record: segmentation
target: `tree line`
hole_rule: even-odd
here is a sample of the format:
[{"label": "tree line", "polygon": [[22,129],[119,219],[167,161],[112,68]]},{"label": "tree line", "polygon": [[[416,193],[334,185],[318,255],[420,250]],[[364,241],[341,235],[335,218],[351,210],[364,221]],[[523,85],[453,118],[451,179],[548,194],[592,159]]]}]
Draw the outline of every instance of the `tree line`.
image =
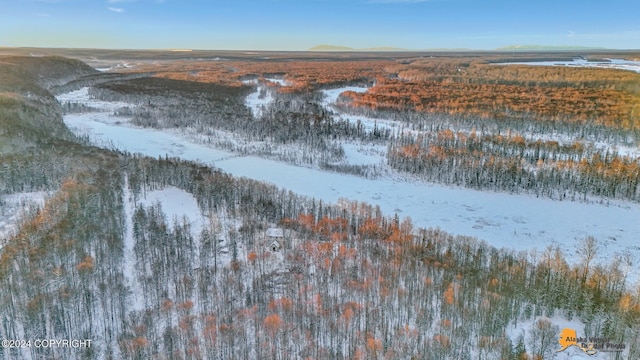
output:
[{"label": "tree line", "polygon": [[389,165],[399,170],[418,174],[426,180],[466,186],[473,188],[533,193],[537,195],[559,199],[584,199],[588,196],[637,200],[640,195],[640,162],[632,157],[595,149],[580,142],[561,144],[556,141],[527,140],[520,135],[478,135],[474,130],[470,133],[455,132],[448,130],[396,138],[391,141],[388,156]]}]

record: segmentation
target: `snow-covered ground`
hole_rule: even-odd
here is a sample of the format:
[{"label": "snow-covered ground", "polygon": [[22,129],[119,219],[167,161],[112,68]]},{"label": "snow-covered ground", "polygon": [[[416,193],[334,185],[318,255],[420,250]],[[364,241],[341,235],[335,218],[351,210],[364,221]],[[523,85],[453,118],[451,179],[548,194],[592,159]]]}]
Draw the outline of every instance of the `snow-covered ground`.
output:
[{"label": "snow-covered ground", "polygon": [[246,106],[250,108],[252,112],[253,116],[257,118],[261,116],[263,110],[267,105],[273,101],[273,98],[270,91],[266,87],[258,86],[258,90],[252,93],[246,98],[245,102]]},{"label": "snow-covered ground", "polygon": [[48,193],[46,192],[27,192],[25,193],[18,193],[7,195],[0,195],[0,249],[4,245],[5,239],[9,237],[18,230],[18,227],[23,216],[31,210],[43,207]]},{"label": "snow-covered ground", "polygon": [[322,105],[327,106],[336,103],[338,98],[343,92],[350,91],[358,93],[364,93],[369,89],[366,87],[362,87],[348,86],[339,88],[324,90],[321,91],[325,97],[324,97],[322,101]]},{"label": "snow-covered ground", "polygon": [[136,268],[137,258],[134,250],[135,244],[133,220],[135,209],[135,205],[132,193],[130,191],[127,177],[125,177],[125,183],[123,187],[123,198],[125,222],[124,247],[123,272],[127,284],[131,292],[131,297],[132,301],[131,306],[131,311],[140,311],[144,310],[144,301],[143,288],[136,275],[137,273]]},{"label": "snow-covered ground", "polygon": [[[394,172],[377,180],[301,167],[253,156],[242,156],[228,151],[212,148],[175,133],[133,127],[119,116],[116,120],[109,112],[65,115],[64,120],[68,127],[78,134],[87,135],[95,144],[129,151],[155,157],[167,155],[197,161],[217,167],[229,173],[275,184],[298,193],[334,203],[343,198],[379,205],[385,214],[411,217],[415,225],[422,227],[438,227],[451,233],[478,237],[495,246],[521,250],[536,248],[541,250],[549,246],[560,246],[571,260],[575,255],[577,242],[588,235],[596,237],[600,246],[599,259],[610,260],[615,254],[628,251],[640,262],[640,246],[637,242],[637,235],[640,231],[640,204],[610,201],[602,203],[583,203],[537,198],[533,196],[479,191],[457,187],[413,181]],[[373,163],[377,161],[375,151],[362,150],[357,146],[345,146],[347,157],[355,161]],[[634,267],[633,279],[640,277],[640,268]],[[338,96],[342,89],[337,89],[332,95]],[[87,105],[93,106],[90,99]]]},{"label": "snow-covered ground", "polygon": [[621,59],[604,59],[607,61],[591,61],[581,58],[577,58],[570,61],[539,61],[517,62],[497,63],[493,65],[521,65],[544,66],[558,66],[581,67],[605,68],[627,70],[629,71],[640,72],[640,61],[636,61]]},{"label": "snow-covered ground", "polygon": [[92,59],[86,59],[82,61],[84,61],[91,66],[96,70],[102,72],[115,72],[120,71],[134,67],[148,62],[148,61],[125,62],[104,60]]},{"label": "snow-covered ground", "polygon": [[[165,215],[170,229],[176,224],[182,224],[184,220],[189,223],[191,234],[195,240],[199,240],[206,221],[198,205],[197,201],[193,195],[181,189],[170,186],[163,189],[145,192],[136,204],[125,177],[125,183],[123,189],[123,202],[125,206],[125,215],[126,227],[124,241],[124,248],[123,271],[128,286],[132,292],[132,302],[130,311],[141,311],[145,309],[143,287],[139,280],[135,275],[139,273],[136,269],[137,258],[135,252],[135,239],[133,233],[133,216],[138,205],[149,207],[158,204]],[[199,249],[199,244],[194,248]]]},{"label": "snow-covered ground", "polygon": [[337,101],[340,95],[346,91],[350,91],[358,93],[365,93],[370,88],[364,87],[347,86],[339,88],[324,90],[320,90],[324,97],[321,102],[321,105],[330,110],[337,111],[340,117],[355,125],[360,124],[362,128],[368,131],[373,131],[376,127],[379,129],[389,129],[397,133],[398,133],[400,129],[404,127],[404,124],[398,121],[376,118],[366,117],[368,116],[345,114],[341,113],[333,106]]},{"label": "snow-covered ground", "polygon": [[205,222],[205,218],[198,205],[197,201],[193,195],[181,189],[170,186],[163,189],[147,192],[144,197],[139,202],[146,207],[152,206],[159,203],[163,212],[167,218],[168,224],[172,229],[175,224],[182,224],[183,220],[188,222],[190,227],[191,233],[194,238],[198,238],[203,230]]},{"label": "snow-covered ground", "polygon": [[68,93],[62,94],[56,97],[61,104],[70,103],[84,104],[93,108],[99,111],[108,111],[112,112],[120,108],[124,107],[131,106],[131,104],[123,102],[103,101],[92,98],[87,87],[85,87],[78,90],[72,91]]},{"label": "snow-covered ground", "polygon": [[[257,79],[241,81],[245,84],[250,85],[256,85],[256,91],[247,96],[245,100],[246,106],[250,108],[254,117],[258,118],[262,113],[263,109],[271,103],[274,99],[272,95],[273,90]],[[283,79],[277,78],[265,78],[267,81],[279,84],[281,86],[289,86],[288,82]]]},{"label": "snow-covered ground", "polygon": [[344,143],[342,144],[345,154],[345,163],[352,165],[383,165],[386,161],[386,155],[387,147],[383,145],[379,145],[362,143]]},{"label": "snow-covered ground", "polygon": [[282,78],[276,78],[270,77],[264,79],[270,82],[276,83],[281,86],[288,86],[290,85],[289,82]]}]

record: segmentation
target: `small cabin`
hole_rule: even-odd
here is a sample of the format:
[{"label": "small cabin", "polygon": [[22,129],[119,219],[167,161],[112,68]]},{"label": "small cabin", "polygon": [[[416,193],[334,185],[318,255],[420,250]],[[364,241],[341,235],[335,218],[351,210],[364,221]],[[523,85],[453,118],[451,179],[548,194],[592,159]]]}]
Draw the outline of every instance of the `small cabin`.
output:
[{"label": "small cabin", "polygon": [[275,227],[267,229],[266,234],[269,251],[270,250],[273,252],[279,251],[282,247],[284,239],[284,230],[281,228],[276,228]]},{"label": "small cabin", "polygon": [[277,240],[275,240],[271,242],[269,246],[269,250],[273,251],[271,252],[276,252],[280,250],[281,248],[281,243]]},{"label": "small cabin", "polygon": [[282,228],[268,228],[266,232],[267,238],[271,240],[279,240],[284,238],[284,232]]}]

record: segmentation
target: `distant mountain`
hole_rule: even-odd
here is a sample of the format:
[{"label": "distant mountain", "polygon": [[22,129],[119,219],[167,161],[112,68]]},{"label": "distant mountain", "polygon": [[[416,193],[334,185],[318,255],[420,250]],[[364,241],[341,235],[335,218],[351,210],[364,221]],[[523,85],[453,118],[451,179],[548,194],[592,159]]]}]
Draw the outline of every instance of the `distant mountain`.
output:
[{"label": "distant mountain", "polygon": [[[321,44],[308,49],[308,51],[325,51],[329,52],[333,51],[337,52],[342,51],[351,52],[364,51],[422,51],[426,52],[433,51],[443,52],[472,51],[471,49],[465,48],[438,48],[416,49],[410,49],[384,46],[380,47],[360,48],[355,48],[351,47],[326,44]],[[607,48],[599,47],[577,46],[563,46],[526,44],[524,45],[511,45],[497,48],[493,51],[568,51],[591,50],[607,50]]]},{"label": "distant mountain", "polygon": [[310,48],[308,51],[354,51],[355,49],[350,47],[340,46],[330,45],[326,44],[322,44]]},{"label": "distant mountain", "polygon": [[414,51],[410,49],[382,46],[384,47],[375,47],[369,48],[357,49],[355,50],[366,51]]},{"label": "distant mountain", "polygon": [[544,51],[555,50],[559,51],[568,50],[603,50],[607,48],[597,47],[575,46],[561,46],[539,45],[511,45],[509,46],[502,47],[494,49],[497,51]]},{"label": "distant mountain", "polygon": [[401,48],[389,47],[385,46],[381,47],[363,48],[355,48],[343,46],[330,45],[326,44],[322,44],[310,48],[308,51],[412,51],[410,50]]},{"label": "distant mountain", "polygon": [[411,49],[392,47],[384,46],[380,47],[360,48],[355,48],[343,46],[330,45],[326,44],[322,44],[309,48],[308,51],[468,51],[471,49],[463,48],[441,48],[419,49]]}]

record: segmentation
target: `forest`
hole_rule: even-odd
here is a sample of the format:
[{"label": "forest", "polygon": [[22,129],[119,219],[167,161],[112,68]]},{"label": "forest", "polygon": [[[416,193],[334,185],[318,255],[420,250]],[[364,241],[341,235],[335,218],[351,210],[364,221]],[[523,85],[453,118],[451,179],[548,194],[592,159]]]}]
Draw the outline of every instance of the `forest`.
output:
[{"label": "forest", "polygon": [[[252,154],[290,163],[377,178],[391,170],[419,176],[426,181],[514,193],[529,193],[549,198],[585,201],[605,198],[637,201],[640,195],[639,141],[635,110],[638,100],[640,75],[627,71],[605,69],[508,66],[477,59],[454,59],[445,57],[432,59],[386,60],[337,61],[257,62],[174,62],[153,66],[143,65],[136,72],[152,73],[152,77],[118,79],[101,83],[88,90],[95,99],[130,103],[114,113],[131,118],[134,125],[159,129],[175,129],[192,134],[202,142],[243,154]],[[344,144],[387,147],[384,164],[354,165],[345,158]],[[257,82],[261,97],[270,96],[273,100],[265,104],[259,115],[253,114],[246,108],[245,99],[255,88]],[[335,104],[323,105],[323,89],[346,86],[365,86],[366,92],[344,91]],[[381,119],[392,119],[395,129],[376,124],[370,130],[359,120],[349,118],[363,115],[371,122]],[[64,112],[88,111],[77,103],[63,103]],[[221,71],[215,76],[203,69],[209,66]],[[591,106],[598,109],[582,116]],[[223,72],[231,66],[233,73]],[[536,101],[523,100],[523,95]]]},{"label": "forest", "polygon": [[[637,146],[636,114],[628,108],[637,97],[639,75],[608,71],[597,74],[577,69],[552,71],[520,68],[514,74],[476,59],[401,59],[232,61],[202,62],[174,61],[103,76],[80,61],[57,57],[0,57],[0,195],[44,190],[50,194],[43,207],[25,214],[17,230],[0,241],[0,337],[4,339],[93,339],[91,348],[1,348],[0,358],[93,359],[553,359],[560,330],[549,319],[560,318],[583,323],[585,336],[604,337],[626,346],[623,352],[609,353],[615,359],[640,357],[640,287],[628,281],[629,271],[638,264],[622,253],[604,262],[594,261],[601,245],[593,236],[580,239],[574,261],[566,261],[572,246],[518,252],[494,247],[479,239],[414,226],[410,217],[383,213],[377,206],[345,199],[335,205],[246,178],[234,177],[208,165],[166,156],[155,158],[97,146],[66,129],[62,115],[95,111],[79,102],[58,102],[53,95],[87,86],[92,99],[124,103],[112,113],[138,127],[187,131],[217,146],[300,165],[375,177],[393,170],[429,181],[493,191],[519,192],[582,202],[594,197],[639,201],[639,157],[596,146],[601,142],[630,147]],[[144,198],[164,189],[176,189],[194,198],[204,223],[197,228],[189,218],[169,218],[163,203],[147,204]],[[343,164],[345,142],[382,145],[387,168]],[[242,80],[255,79],[273,99],[256,117],[244,100],[255,88]],[[322,106],[322,90],[349,85],[372,86],[366,93],[345,92],[334,107]],[[532,102],[519,108],[522,92],[564,109],[576,109],[575,117]],[[399,128],[375,122],[372,128],[349,118],[352,113],[395,121]],[[580,106],[593,96],[599,99],[595,111]],[[575,97],[575,108],[564,108],[567,94]],[[272,247],[271,229],[278,229],[277,248]],[[485,97],[500,98],[506,99],[500,105],[487,103]],[[426,95],[434,82],[441,93]],[[274,76],[292,85],[275,84]],[[340,71],[328,71],[341,62]],[[551,132],[559,138],[544,139]]]}]

